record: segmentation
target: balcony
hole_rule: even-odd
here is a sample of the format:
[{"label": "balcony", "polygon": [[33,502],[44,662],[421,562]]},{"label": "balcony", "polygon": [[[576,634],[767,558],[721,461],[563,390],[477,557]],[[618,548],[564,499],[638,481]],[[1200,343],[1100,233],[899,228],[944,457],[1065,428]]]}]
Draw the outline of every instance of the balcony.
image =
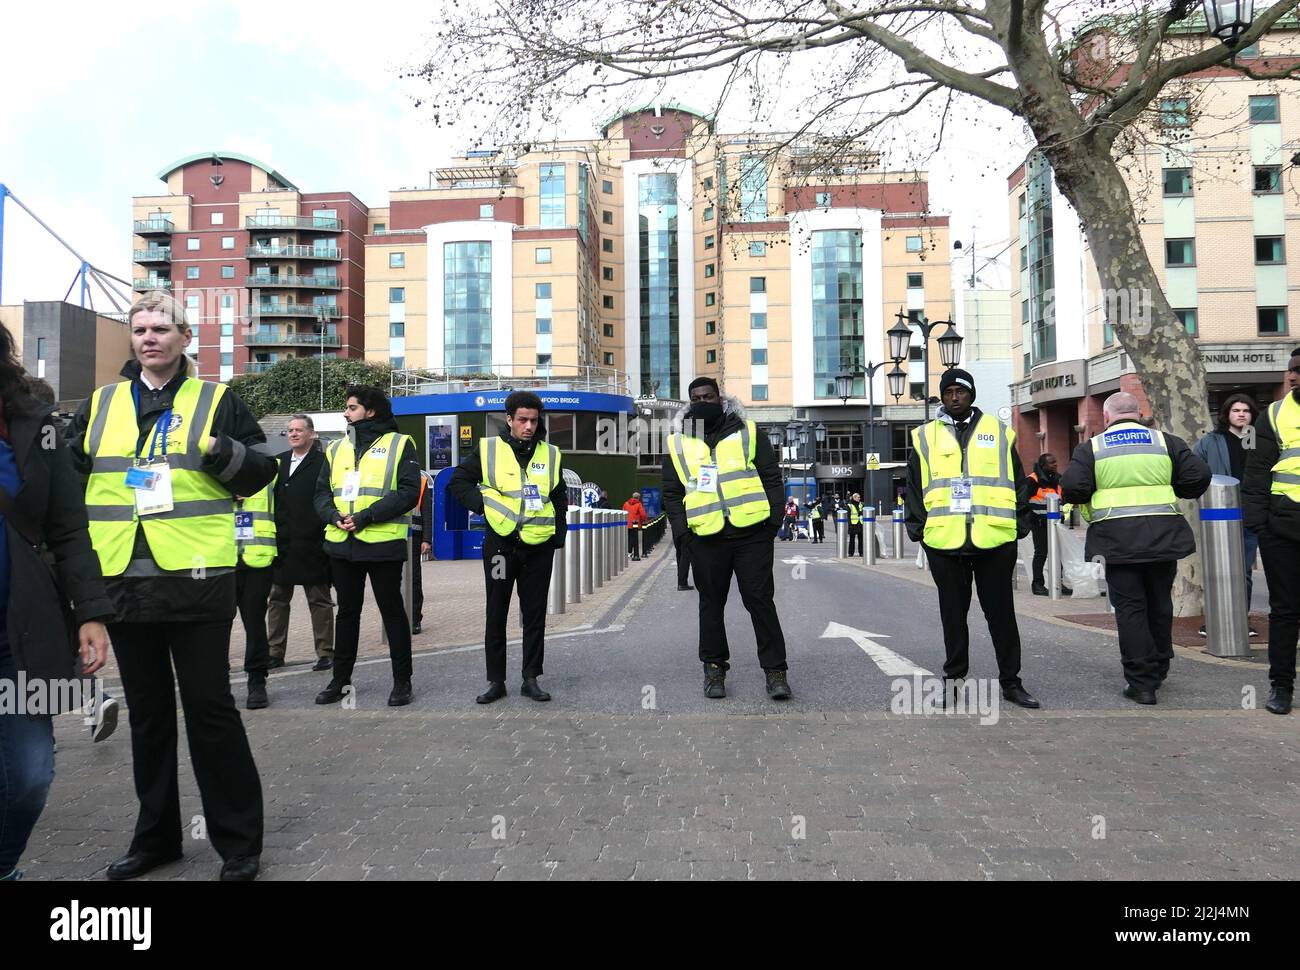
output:
[{"label": "balcony", "polygon": [[280,275],[276,276],[257,274],[246,276],[245,287],[274,288],[290,288],[341,289],[342,283],[338,277],[330,275],[315,276],[293,275]]},{"label": "balcony", "polygon": [[154,290],[170,290],[173,282],[169,279],[155,278],[135,279],[132,285],[133,290],[137,292],[146,292]]},{"label": "balcony", "polygon": [[249,246],[245,251],[246,258],[253,259],[281,258],[337,261],[343,258],[341,250],[334,248],[320,248],[316,247],[291,245],[279,247]]},{"label": "balcony", "polygon": [[156,217],[145,220],[134,221],[133,228],[134,234],[142,236],[171,236],[174,231],[174,224],[169,218],[161,217]]},{"label": "balcony", "polygon": [[340,338],[335,330],[328,330],[324,335],[308,332],[290,332],[284,329],[263,327],[245,331],[244,342],[246,346],[303,346],[337,348],[341,346]]},{"label": "balcony", "polygon": [[156,247],[142,250],[134,250],[133,255],[133,262],[142,264],[165,263],[171,263],[171,247]]},{"label": "balcony", "polygon": [[309,304],[272,303],[247,305],[245,309],[246,316],[252,319],[270,317],[299,317],[337,319],[341,317],[341,309],[336,306],[328,306]]},{"label": "balcony", "polygon": [[341,221],[335,218],[298,217],[292,216],[248,216],[245,222],[245,228],[250,230],[269,229],[318,231],[338,232],[342,229]]},{"label": "balcony", "polygon": [[248,374],[264,373],[270,370],[282,361],[263,362],[257,361],[251,361],[247,363],[244,372]]}]

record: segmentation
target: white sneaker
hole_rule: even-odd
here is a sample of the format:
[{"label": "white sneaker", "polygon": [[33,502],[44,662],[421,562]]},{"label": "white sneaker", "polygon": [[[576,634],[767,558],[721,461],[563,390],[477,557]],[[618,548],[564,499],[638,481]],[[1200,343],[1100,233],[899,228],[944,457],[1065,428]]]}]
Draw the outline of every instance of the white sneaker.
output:
[{"label": "white sneaker", "polygon": [[103,703],[94,708],[90,715],[92,719],[90,730],[92,741],[96,743],[105,740],[113,734],[117,727],[119,711],[119,706],[116,700],[110,695],[104,695]]}]

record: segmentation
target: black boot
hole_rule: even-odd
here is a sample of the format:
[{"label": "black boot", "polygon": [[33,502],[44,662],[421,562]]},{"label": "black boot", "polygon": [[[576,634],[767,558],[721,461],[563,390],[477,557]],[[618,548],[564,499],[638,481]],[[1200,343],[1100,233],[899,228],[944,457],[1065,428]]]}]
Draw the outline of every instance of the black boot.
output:
[{"label": "black boot", "polygon": [[388,706],[402,706],[409,705],[414,697],[410,680],[402,680],[394,683],[388,702]]},{"label": "black boot", "polygon": [[476,697],[477,704],[488,704],[507,696],[507,692],[503,682],[489,682],[487,690]]},{"label": "black boot", "polygon": [[347,685],[331,680],[327,687],[318,693],[315,699],[315,703],[320,705],[331,704],[335,703],[341,700],[344,690]]},{"label": "black boot", "polygon": [[522,696],[528,697],[539,702],[546,702],[551,700],[551,695],[540,687],[536,677],[524,677],[520,692]]},{"label": "black boot", "polygon": [[1269,695],[1265,707],[1271,714],[1286,715],[1291,713],[1293,705],[1293,689],[1275,687],[1270,689]]},{"label": "black boot", "polygon": [[266,672],[251,672],[248,679],[246,709],[251,710],[262,709],[268,707],[269,702],[266,690]]}]

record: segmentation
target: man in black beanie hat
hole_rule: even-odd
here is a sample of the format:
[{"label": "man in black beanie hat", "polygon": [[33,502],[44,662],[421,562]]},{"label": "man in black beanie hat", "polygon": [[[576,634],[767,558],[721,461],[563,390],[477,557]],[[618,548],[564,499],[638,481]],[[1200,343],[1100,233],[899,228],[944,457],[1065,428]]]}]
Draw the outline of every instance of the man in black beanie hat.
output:
[{"label": "man in black beanie hat", "polygon": [[950,682],[964,680],[969,668],[969,632],[967,622],[973,580],[993,640],[1003,698],[1022,707],[1038,708],[1040,704],[1024,687],[1019,677],[1021,650],[1011,582],[1017,558],[1017,540],[1030,532],[1027,482],[1015,446],[1015,433],[998,419],[975,408],[975,379],[966,370],[951,368],[940,379],[941,406],[935,419],[912,432],[913,449],[908,464],[905,525],[912,540],[923,543],[938,594],[947,658],[944,665],[945,703],[949,703]]}]

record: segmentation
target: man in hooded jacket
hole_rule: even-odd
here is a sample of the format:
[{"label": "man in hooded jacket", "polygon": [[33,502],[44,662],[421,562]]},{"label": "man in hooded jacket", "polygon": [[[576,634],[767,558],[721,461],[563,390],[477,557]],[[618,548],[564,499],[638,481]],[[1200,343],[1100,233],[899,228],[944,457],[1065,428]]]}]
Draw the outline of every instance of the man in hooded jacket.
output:
[{"label": "man in hooded jacket", "polygon": [[790,699],[784,638],[774,600],[774,538],[781,525],[784,500],[779,464],[766,434],[760,434],[734,398],[723,397],[715,380],[700,376],[688,386],[691,402],[681,434],[671,435],[663,468],[663,498],[676,545],[689,553],[699,594],[699,657],[705,668],[705,697],[725,698],[725,675],[730,666],[724,614],[733,574],[754,626],[759,660],[766,676],[768,696],[775,700]]},{"label": "man in hooded jacket", "polygon": [[[1061,477],[1056,457],[1050,453],[1044,453],[1039,456],[1027,478],[1029,486],[1029,504],[1033,514],[1032,529],[1034,553],[1032,563],[1032,595],[1050,595],[1044,580],[1044,568],[1048,555],[1048,542],[1047,495],[1054,494],[1061,497]],[[1060,594],[1067,596],[1072,595],[1072,589],[1063,585]]]}]

